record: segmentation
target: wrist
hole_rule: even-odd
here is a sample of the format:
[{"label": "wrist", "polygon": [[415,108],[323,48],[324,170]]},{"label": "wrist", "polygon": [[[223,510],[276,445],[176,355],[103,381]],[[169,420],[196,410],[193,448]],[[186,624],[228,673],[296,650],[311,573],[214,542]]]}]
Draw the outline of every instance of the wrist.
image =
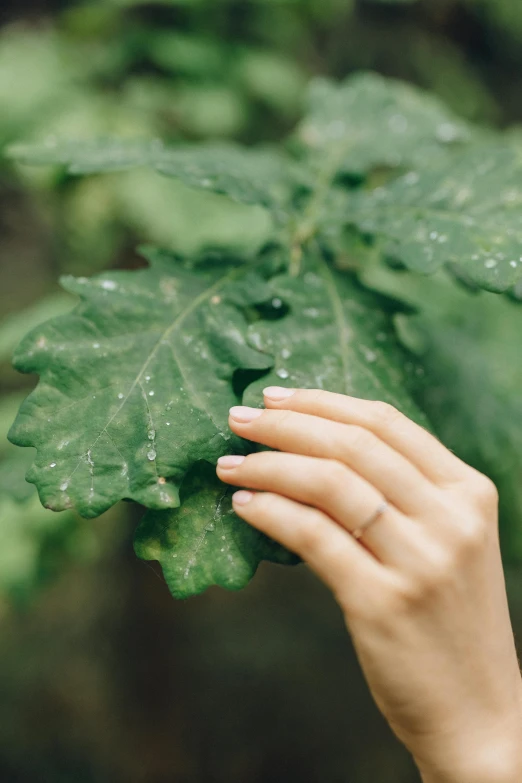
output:
[{"label": "wrist", "polygon": [[469,733],[458,742],[449,740],[440,744],[437,752],[415,757],[423,783],[520,783],[522,779],[522,707],[520,713],[504,722],[495,723],[497,731],[486,730]]},{"label": "wrist", "polygon": [[469,756],[465,761],[453,762],[446,760],[439,763],[427,763],[417,762],[423,783],[520,783],[522,779],[522,759],[520,748],[494,747],[489,747]]}]

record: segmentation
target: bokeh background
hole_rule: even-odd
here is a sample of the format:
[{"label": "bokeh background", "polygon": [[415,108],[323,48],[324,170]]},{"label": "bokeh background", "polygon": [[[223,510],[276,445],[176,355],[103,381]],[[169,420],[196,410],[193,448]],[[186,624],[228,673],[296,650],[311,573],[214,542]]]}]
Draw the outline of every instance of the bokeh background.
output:
[{"label": "bokeh background", "polygon": [[[248,589],[236,595],[216,589],[187,602],[174,602],[156,569],[136,559],[131,548],[136,513],[123,504],[93,523],[44,511],[22,475],[31,455],[8,445],[5,436],[20,401],[33,382],[10,369],[11,350],[31,325],[70,308],[71,300],[58,289],[57,278],[63,272],[87,275],[103,268],[140,264],[133,247],[144,240],[191,251],[209,236],[227,244],[240,210],[210,195],[207,210],[179,185],[144,171],[78,180],[54,171],[17,168],[0,159],[0,780],[4,783],[228,783],[412,783],[418,779],[410,759],[394,739],[368,695],[339,612],[327,591],[302,567],[288,570],[264,564]],[[2,0],[0,15],[0,148],[16,140],[105,135],[160,136],[169,141],[226,138],[252,143],[283,139],[301,113],[307,81],[318,74],[340,78],[360,68],[414,82],[438,94],[463,116],[488,125],[505,126],[522,122],[522,4],[517,0],[427,0],[423,2],[332,0],[89,0]],[[508,582],[515,625],[522,635],[522,568],[508,567]],[[252,243],[263,237],[263,220],[250,214]]]}]

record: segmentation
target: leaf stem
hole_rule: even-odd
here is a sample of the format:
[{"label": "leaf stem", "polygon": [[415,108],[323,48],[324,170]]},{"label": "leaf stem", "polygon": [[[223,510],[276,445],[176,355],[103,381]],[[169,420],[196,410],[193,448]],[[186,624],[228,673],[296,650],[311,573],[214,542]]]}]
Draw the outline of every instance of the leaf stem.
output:
[{"label": "leaf stem", "polygon": [[303,222],[298,222],[295,232],[291,238],[289,273],[292,277],[297,277],[300,272],[304,246],[316,236],[319,225],[318,221],[324,201],[332,184],[340,162],[346,153],[348,145],[342,143],[333,149],[327,158],[324,167],[319,173],[317,180],[317,185],[303,213]]}]

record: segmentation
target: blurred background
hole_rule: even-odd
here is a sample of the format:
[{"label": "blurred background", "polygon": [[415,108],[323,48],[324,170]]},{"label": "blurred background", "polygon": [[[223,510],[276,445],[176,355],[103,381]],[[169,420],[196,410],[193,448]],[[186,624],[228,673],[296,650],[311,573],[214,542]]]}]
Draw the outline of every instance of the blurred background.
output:
[{"label": "blurred background", "polygon": [[[30,326],[70,308],[71,301],[56,284],[61,272],[88,275],[106,267],[137,266],[134,245],[146,241],[190,251],[210,235],[227,244],[240,209],[210,195],[206,211],[180,185],[143,171],[78,180],[55,171],[15,168],[0,158],[0,781],[7,783],[286,783],[412,783],[418,779],[412,764],[377,713],[360,674],[341,617],[329,594],[303,567],[288,570],[264,564],[248,589],[236,595],[216,589],[187,602],[174,602],[156,569],[134,558],[131,541],[138,513],[123,504],[93,523],[44,511],[23,476],[32,455],[10,446],[4,438],[19,403],[33,382],[10,369],[11,351]],[[307,81],[318,74],[339,78],[361,68],[414,82],[436,93],[465,118],[503,127],[522,121],[522,4],[517,0],[428,0],[421,2],[334,0],[90,0],[2,0],[0,15],[0,148],[15,140],[105,135],[160,136],[166,140],[224,138],[251,143],[281,140],[300,116]],[[509,567],[508,576],[514,621],[522,634],[522,568]],[[250,212],[252,243],[263,238],[263,218]]]}]

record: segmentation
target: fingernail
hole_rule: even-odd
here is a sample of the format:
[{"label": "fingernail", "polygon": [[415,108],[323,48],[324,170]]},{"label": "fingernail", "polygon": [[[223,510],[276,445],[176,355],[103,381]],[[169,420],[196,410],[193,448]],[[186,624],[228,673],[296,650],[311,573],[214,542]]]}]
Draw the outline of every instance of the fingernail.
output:
[{"label": "fingernail", "polygon": [[231,469],[236,467],[242,464],[245,460],[245,456],[235,455],[227,455],[219,458],[217,462],[218,466],[224,469]]},{"label": "fingernail", "polygon": [[279,401],[288,398],[294,394],[295,390],[282,387],[274,386],[264,388],[263,392],[264,396],[271,400],[275,401]]},{"label": "fingernail", "polygon": [[262,409],[257,409],[244,406],[235,406],[230,409],[230,416],[237,421],[244,423],[252,421],[262,415],[263,411]]},{"label": "fingernail", "polygon": [[249,503],[254,497],[254,493],[246,490],[241,490],[234,493],[232,497],[233,503],[237,505],[245,505]]}]

